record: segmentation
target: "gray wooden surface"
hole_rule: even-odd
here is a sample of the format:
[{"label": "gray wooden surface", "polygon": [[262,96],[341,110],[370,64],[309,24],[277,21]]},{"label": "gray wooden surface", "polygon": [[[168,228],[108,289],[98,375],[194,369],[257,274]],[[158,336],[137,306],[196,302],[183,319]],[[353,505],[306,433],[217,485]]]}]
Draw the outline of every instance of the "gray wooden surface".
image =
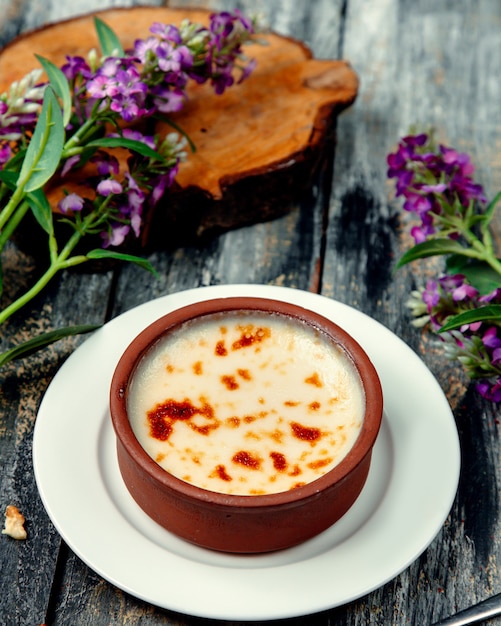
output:
[{"label": "gray wooden surface", "polygon": [[[471,154],[489,196],[501,187],[501,2],[497,0],[309,0],[178,1],[169,6],[207,6],[218,10],[237,6],[248,12],[261,10],[274,30],[304,40],[319,58],[344,58],[350,61],[362,81],[356,104],[341,115],[337,123],[337,144],[309,196],[299,200],[288,215],[278,220],[227,233],[203,245],[150,256],[161,276],[158,280],[129,265],[100,274],[76,273],[63,275],[26,312],[2,328],[1,343],[5,346],[33,331],[80,323],[101,323],[141,303],[162,295],[202,285],[241,283],[275,284],[311,291],[345,302],[377,319],[402,338],[422,357],[442,386],[455,413],[462,446],[462,472],[459,491],[447,522],[427,550],[399,576],[364,598],[324,613],[285,620],[288,625],[357,626],[369,625],[424,626],[501,590],[499,497],[498,490],[501,469],[498,408],[476,396],[458,367],[444,361],[438,342],[412,329],[404,303],[410,290],[424,281],[434,264],[414,266],[393,274],[393,263],[409,242],[404,216],[393,199],[391,187],[387,182],[385,157],[412,125],[435,126],[441,140]],[[36,489],[31,458],[32,434],[37,410],[45,389],[61,364],[82,339],[77,337],[0,371],[0,511],[9,503],[17,503],[27,518],[28,540],[22,543],[0,536],[0,625],[120,625],[125,624],[195,626],[213,622],[160,610],[116,589],[83,564],[60,539],[43,508]],[[5,44],[22,31],[90,10],[147,3],[109,0],[77,0],[45,3],[38,0],[0,0],[0,44]],[[8,297],[21,290],[34,260],[10,247],[4,258]],[[496,223],[497,240],[501,237],[501,220]],[[501,624],[499,617],[488,623]]]}]

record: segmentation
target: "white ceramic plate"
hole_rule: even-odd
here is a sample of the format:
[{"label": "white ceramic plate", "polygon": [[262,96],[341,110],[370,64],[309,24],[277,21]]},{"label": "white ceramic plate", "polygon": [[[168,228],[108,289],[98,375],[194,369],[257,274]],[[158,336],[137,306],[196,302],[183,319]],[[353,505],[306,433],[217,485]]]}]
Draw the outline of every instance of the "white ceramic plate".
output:
[{"label": "white ceramic plate", "polygon": [[[374,590],[401,572],[425,550],[445,521],[457,490],[460,460],[458,436],[451,410],[436,380],[414,352],[386,328],[360,312],[328,298],[293,289],[270,286],[230,285],[201,288],[178,293],[146,303],[117,317],[86,340],[64,364],[48,388],[38,414],[34,436],[34,469],[39,491],[50,518],[65,541],[80,558],[105,579],[134,596],[160,607],[192,615],[229,620],[268,620],[308,614],[347,603]],[[317,537],[297,547],[267,555],[243,556],[212,552],[187,543],[162,529],[140,510],[123,485],[116,460],[115,440],[108,412],[109,385],[116,361],[128,344],[143,327],[169,311],[199,300],[242,295],[280,299],[304,306],[334,320],[352,334],[367,351],[380,374],[385,396],[385,416],[375,448],[368,481],[355,505],[339,522]]]}]

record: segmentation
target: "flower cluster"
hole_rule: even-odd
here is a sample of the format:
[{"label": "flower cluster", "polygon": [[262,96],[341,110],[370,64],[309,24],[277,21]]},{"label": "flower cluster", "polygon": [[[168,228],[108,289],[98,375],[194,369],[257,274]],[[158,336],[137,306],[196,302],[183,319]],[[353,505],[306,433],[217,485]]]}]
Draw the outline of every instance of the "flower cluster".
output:
[{"label": "flower cluster", "polygon": [[[0,324],[38,293],[58,271],[94,258],[112,258],[131,261],[153,271],[148,262],[117,250],[129,237],[140,237],[145,212],[157,204],[174,180],[180,164],[187,156],[187,139],[169,116],[181,109],[186,101],[189,82],[210,84],[217,94],[222,94],[228,87],[247,78],[255,66],[243,54],[243,45],[252,42],[259,29],[256,22],[236,11],[211,14],[208,27],[185,21],[179,26],[154,23],[146,39],[138,39],[130,50],[124,50],[116,34],[97,17],[94,21],[102,54],[92,50],[87,57],[69,56],[60,68],[42,57],[38,58],[49,81],[39,84],[42,70],[34,70],[0,96],[0,253],[27,213],[31,211],[47,236],[51,265],[29,292],[0,311]],[[74,254],[76,247],[86,235],[100,236],[101,248],[82,254]],[[72,226],[72,237],[62,245],[54,225],[57,220]],[[166,121],[178,131],[162,136],[155,134],[156,120]]]},{"label": "flower cluster", "polygon": [[412,228],[411,232],[417,244],[440,231],[442,235],[454,237],[459,235],[456,220],[461,220],[474,202],[485,204],[487,200],[481,186],[473,181],[472,176],[474,168],[468,155],[442,145],[435,149],[430,137],[423,133],[418,135],[403,137],[396,152],[388,155],[388,177],[397,179],[396,186],[396,195],[404,197],[404,209],[417,215],[421,219],[421,224]]},{"label": "flower cluster", "polygon": [[[444,343],[445,355],[452,361],[456,360],[461,363],[471,378],[476,380],[477,390],[486,398],[495,402],[501,402],[501,327],[494,321],[477,321],[464,324],[440,335]],[[435,280],[429,280],[424,288],[412,292],[408,305],[415,317],[413,323],[417,328],[429,324],[437,334],[449,319],[466,311],[473,311],[488,304],[501,305],[501,289],[496,289],[488,295],[482,296],[461,274],[443,275]]]},{"label": "flower cluster", "polygon": [[[191,78],[199,83],[210,81],[219,95],[234,82],[233,71],[240,69],[240,81],[249,76],[254,64],[246,61],[242,51],[242,44],[249,41],[256,30],[254,23],[236,11],[211,14],[209,28],[185,20],[179,28],[173,25],[156,23],[150,28],[152,35],[145,39],[138,39],[131,51],[123,51],[118,41],[112,56],[106,55],[99,59],[93,50],[87,58],[68,56],[61,70],[68,82],[72,99],[72,116],[67,128],[69,137],[61,158],[61,173],[63,177],[90,159],[85,143],[112,123],[119,129],[143,119],[179,111],[187,99],[186,88]],[[108,219],[102,221],[105,227],[101,234],[105,246],[120,246],[131,229],[138,237],[143,204],[149,201],[148,189],[152,192],[150,206],[159,200],[162,192],[172,183],[181,160],[186,156],[183,139],[176,141],[173,134],[167,140],[154,136],[146,137],[137,132],[127,135],[127,129],[120,131],[123,136],[148,146],[158,157],[153,167],[152,157],[139,159],[135,155],[134,164],[142,170],[142,186],[133,172],[120,171],[118,162],[108,163],[106,175],[120,178],[113,183],[102,181],[104,162],[98,167],[97,176],[89,177],[89,182],[97,181],[97,204],[102,207],[103,187],[107,197],[113,194],[115,200],[106,202]],[[0,99],[0,167],[7,167],[12,156],[12,140],[25,140],[33,130],[43,95],[43,86],[35,86],[35,80],[40,74],[32,73]],[[87,198],[73,195],[59,203],[60,210],[65,214],[94,209]],[[96,154],[90,160],[96,163],[107,156]],[[109,211],[116,204],[122,205],[118,210]],[[148,181],[148,173],[154,174]]]},{"label": "flower cluster", "polygon": [[43,100],[45,85],[38,85],[42,72],[39,68],[28,73],[22,80],[14,82],[8,91],[0,96],[0,169],[6,164],[13,155],[11,142],[20,142],[29,133],[33,132]]},{"label": "flower cluster", "polygon": [[495,402],[501,402],[501,264],[495,255],[489,227],[500,193],[489,204],[482,188],[473,178],[474,168],[469,156],[442,145],[436,147],[431,137],[426,134],[403,137],[396,152],[388,155],[388,178],[396,178],[396,195],[404,198],[403,208],[419,218],[420,223],[410,229],[416,244],[400,258],[399,266],[425,257],[443,255],[446,259],[445,273],[412,293],[408,305],[414,317],[414,325],[420,327],[428,326],[443,339],[446,357],[461,363],[470,377],[476,381],[476,388],[484,397]]}]

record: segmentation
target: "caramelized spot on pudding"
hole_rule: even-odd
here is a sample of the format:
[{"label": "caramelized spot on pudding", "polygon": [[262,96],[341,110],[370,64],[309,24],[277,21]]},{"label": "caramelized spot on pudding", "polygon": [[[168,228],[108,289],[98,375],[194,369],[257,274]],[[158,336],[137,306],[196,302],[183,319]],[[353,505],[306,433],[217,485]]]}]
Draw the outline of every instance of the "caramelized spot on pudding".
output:
[{"label": "caramelized spot on pudding", "polygon": [[271,336],[271,329],[264,327],[259,327],[255,329],[254,325],[250,325],[242,329],[242,333],[240,338],[232,343],[232,350],[236,350],[249,347],[255,344],[263,341],[267,338]]},{"label": "caramelized spot on pudding", "polygon": [[237,428],[239,427],[241,422],[240,418],[234,416],[226,419],[226,424],[231,428]]},{"label": "caramelized spot on pudding", "polygon": [[227,473],[225,466],[222,464],[218,464],[210,475],[211,478],[216,477],[226,482],[229,482],[233,480],[231,476]]},{"label": "caramelized spot on pudding", "polygon": [[291,422],[291,428],[294,436],[299,439],[304,441],[308,441],[312,442],[317,441],[321,438],[321,432],[319,428],[311,427],[304,426],[296,422]]},{"label": "caramelized spot on pudding", "polygon": [[174,372],[174,368],[171,364],[167,364],[166,368],[165,368],[167,372],[167,373],[171,373]]},{"label": "caramelized spot on pudding", "polygon": [[272,459],[274,468],[278,471],[283,472],[287,470],[288,464],[286,458],[282,453],[276,452],[271,452],[270,455]]},{"label": "caramelized spot on pudding", "polygon": [[315,372],[315,373],[305,379],[305,383],[313,385],[320,388],[323,387],[323,383],[320,378],[317,372]]},{"label": "caramelized spot on pudding", "polygon": [[281,430],[277,429],[270,434],[271,439],[280,444],[283,442],[284,434]]},{"label": "caramelized spot on pudding", "polygon": [[198,361],[193,364],[193,370],[195,374],[195,375],[199,376],[203,374],[203,370],[202,363],[201,361]]},{"label": "caramelized spot on pudding", "polygon": [[245,439],[259,441],[263,438],[262,437],[254,431],[249,431],[244,434]]},{"label": "caramelized spot on pudding", "polygon": [[308,467],[312,469],[319,469],[324,467],[330,464],[333,460],[332,458],[326,458],[324,459],[319,459],[315,461],[308,463]]},{"label": "caramelized spot on pudding", "polygon": [[256,470],[260,469],[261,465],[261,459],[247,451],[241,450],[235,454],[232,458],[233,462],[244,466],[250,469]]},{"label": "caramelized spot on pudding", "polygon": [[218,356],[227,356],[228,352],[225,346],[225,341],[221,340],[216,343],[215,350],[215,354]]},{"label": "caramelized spot on pudding", "polygon": [[225,385],[227,389],[231,391],[235,390],[239,388],[239,384],[236,381],[234,376],[227,375],[223,375],[222,377],[221,375],[221,382]]},{"label": "caramelized spot on pudding", "polygon": [[256,419],[257,418],[253,415],[246,415],[245,417],[244,415],[243,421],[248,424],[254,422]]},{"label": "caramelized spot on pudding", "polygon": [[309,409],[314,411],[318,411],[320,409],[321,405],[318,401],[314,401],[309,404]]},{"label": "caramelized spot on pudding", "polygon": [[293,468],[288,474],[290,476],[297,476],[301,474],[302,472],[299,466],[300,465],[295,464]]},{"label": "caramelized spot on pudding", "polygon": [[219,426],[219,422],[213,422],[206,424],[200,426],[195,423],[190,421],[189,424],[192,429],[193,430],[198,433],[205,436],[209,435],[211,431],[216,430]]},{"label": "caramelized spot on pudding", "polygon": [[197,414],[212,420],[214,417],[214,410],[208,403],[204,402],[200,408],[195,407],[190,400],[186,399],[180,402],[170,399],[166,400],[166,401],[155,406],[155,408],[147,412],[147,416],[150,428],[150,436],[158,440],[163,441],[168,440],[173,431],[173,424],[177,421],[186,421],[192,429],[201,434],[207,434],[220,425],[217,421],[207,425],[199,426],[190,420]]},{"label": "caramelized spot on pudding", "polygon": [[239,376],[245,380],[249,381],[252,380],[252,377],[248,369],[238,369],[237,372]]},{"label": "caramelized spot on pudding", "polygon": [[162,441],[167,441],[172,433],[173,429],[171,420],[166,421],[161,411],[150,411],[148,414],[148,419],[150,427],[150,435],[155,439]]},{"label": "caramelized spot on pudding", "polygon": [[290,407],[295,407],[299,405],[300,403],[296,401],[288,400],[289,401],[284,401],[284,405]]},{"label": "caramelized spot on pudding", "polygon": [[290,489],[291,490],[304,486],[307,483],[302,482],[298,482],[291,486]]}]

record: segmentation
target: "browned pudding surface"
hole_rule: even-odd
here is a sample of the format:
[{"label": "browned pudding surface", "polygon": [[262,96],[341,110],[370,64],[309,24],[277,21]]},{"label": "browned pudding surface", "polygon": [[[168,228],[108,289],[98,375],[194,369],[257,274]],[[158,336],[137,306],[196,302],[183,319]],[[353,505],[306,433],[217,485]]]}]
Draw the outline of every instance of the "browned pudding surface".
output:
[{"label": "browned pudding surface", "polygon": [[360,431],[364,409],[364,395],[359,376],[349,358],[322,334],[305,323],[282,316],[256,312],[211,315],[188,323],[169,334],[146,354],[136,372],[129,391],[128,408],[133,430],[146,452],[165,469],[183,480],[213,491],[243,495],[265,494],[289,490],[316,479],[338,464],[352,447]]}]

